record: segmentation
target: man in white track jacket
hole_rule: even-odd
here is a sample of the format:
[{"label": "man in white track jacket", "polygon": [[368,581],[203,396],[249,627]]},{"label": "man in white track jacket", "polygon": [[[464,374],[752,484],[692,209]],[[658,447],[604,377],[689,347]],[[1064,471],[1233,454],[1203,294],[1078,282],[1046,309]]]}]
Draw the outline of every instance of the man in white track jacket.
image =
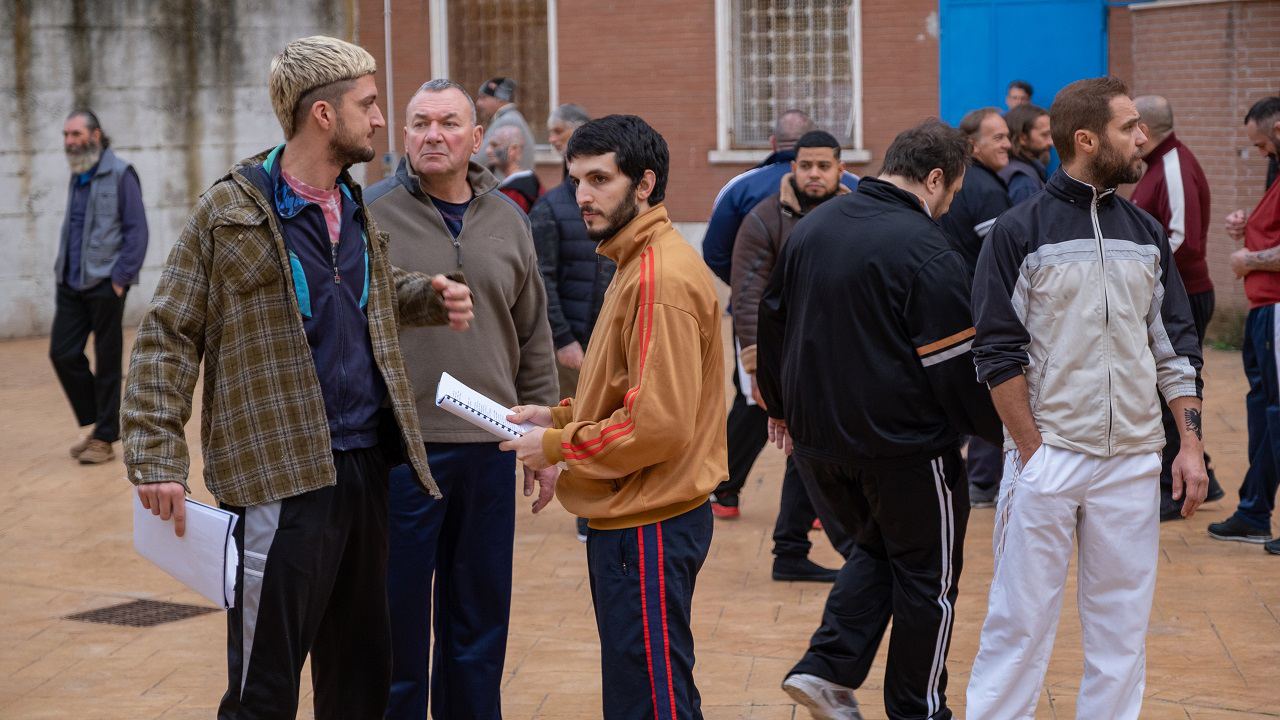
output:
[{"label": "man in white track jacket", "polygon": [[994,537],[995,566],[988,611],[967,694],[967,717],[994,720],[1033,717],[1052,647],[1074,538],[1079,540],[1079,612],[1083,630],[1084,670],[1077,707],[1077,718],[1133,719],[1139,717],[1145,674],[1145,637],[1155,584],[1158,547],[1158,480],[1163,437],[1157,390],[1164,395],[1180,425],[1182,447],[1173,465],[1174,499],[1184,496],[1188,516],[1203,501],[1207,488],[1200,420],[1200,356],[1189,304],[1162,227],[1150,215],[1115,194],[1116,186],[1139,179],[1140,148],[1147,142],[1125,84],[1111,77],[1072,82],[1057,95],[1051,110],[1051,128],[1063,165],[1042,191],[999,217],[979,257],[973,292],[975,362],[1006,427],[1005,464]]}]

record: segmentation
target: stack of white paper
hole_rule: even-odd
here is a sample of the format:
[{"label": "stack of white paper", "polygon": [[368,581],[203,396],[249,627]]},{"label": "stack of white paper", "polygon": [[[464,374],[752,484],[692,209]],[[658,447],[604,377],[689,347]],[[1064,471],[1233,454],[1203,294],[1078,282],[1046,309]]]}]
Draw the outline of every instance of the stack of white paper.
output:
[{"label": "stack of white paper", "polygon": [[221,608],[228,609],[234,606],[236,577],[238,566],[238,551],[233,532],[237,519],[235,514],[190,499],[186,499],[186,524],[183,538],[175,536],[173,519],[165,521],[143,506],[138,495],[134,491],[134,549],[167,573]]}]

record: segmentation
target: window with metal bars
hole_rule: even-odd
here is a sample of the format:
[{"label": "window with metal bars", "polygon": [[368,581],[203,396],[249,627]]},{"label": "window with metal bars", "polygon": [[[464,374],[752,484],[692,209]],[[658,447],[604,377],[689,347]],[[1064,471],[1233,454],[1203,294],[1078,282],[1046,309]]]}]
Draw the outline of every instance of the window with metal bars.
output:
[{"label": "window with metal bars", "polygon": [[728,118],[729,142],[732,148],[766,148],[776,117],[792,107],[808,112],[819,127],[835,135],[844,145],[856,147],[860,146],[859,115],[860,59],[855,45],[859,40],[858,3],[827,0],[728,0],[731,65],[731,112]]},{"label": "window with metal bars", "polygon": [[551,111],[549,56],[548,51],[548,4],[546,0],[448,0],[447,9],[449,77],[474,95],[483,83],[494,77],[511,77],[516,83],[515,103],[526,120],[538,144],[547,143],[546,119]]}]

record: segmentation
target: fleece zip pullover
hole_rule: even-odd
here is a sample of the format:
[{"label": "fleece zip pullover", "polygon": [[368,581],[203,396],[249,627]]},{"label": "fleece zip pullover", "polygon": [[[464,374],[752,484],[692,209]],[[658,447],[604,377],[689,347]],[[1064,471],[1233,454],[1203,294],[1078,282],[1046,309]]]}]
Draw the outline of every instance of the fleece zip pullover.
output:
[{"label": "fleece zip pullover", "polygon": [[395,175],[372,186],[367,193],[369,210],[393,239],[389,257],[396,266],[429,274],[444,273],[464,277],[472,293],[474,319],[468,332],[457,333],[447,328],[403,328],[400,340],[414,392],[424,440],[429,443],[459,443],[494,442],[494,436],[435,406],[435,391],[443,371],[504,405],[555,403],[559,398],[551,333],[546,314],[546,297],[526,216],[503,194],[495,191],[498,183],[491,173],[472,162],[467,173],[473,196],[465,211],[460,233],[454,238],[436,204],[422,191],[418,176],[403,162]]}]

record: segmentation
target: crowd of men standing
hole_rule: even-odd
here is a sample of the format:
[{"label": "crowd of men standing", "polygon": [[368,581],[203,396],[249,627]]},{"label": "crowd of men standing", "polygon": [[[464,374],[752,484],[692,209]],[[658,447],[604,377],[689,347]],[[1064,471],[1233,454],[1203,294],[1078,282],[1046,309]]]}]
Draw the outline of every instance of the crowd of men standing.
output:
[{"label": "crowd of men standing", "polygon": [[[236,605],[228,614],[228,685],[219,718],[294,717],[304,661],[311,657],[317,718],[499,718],[511,592],[517,461],[537,513],[555,496],[579,518],[601,644],[605,718],[700,718],[690,605],[717,518],[733,520],[749,470],[767,441],[788,452],[774,539],[774,580],[834,582],[810,647],[782,684],[816,718],[861,718],[855,699],[892,619],[884,705],[891,718],[949,718],[946,668],[969,509],[997,504],[989,609],[966,695],[970,718],[1021,718],[1033,713],[1051,651],[1068,561],[1078,543],[1086,669],[1079,694],[1082,717],[1138,717],[1160,523],[1224,495],[1209,470],[1201,429],[1201,349],[1215,299],[1205,260],[1210,188],[1192,152],[1175,137],[1172,107],[1160,96],[1136,97],[1115,78],[1083,79],[1062,89],[1048,110],[1034,105],[1026,82],[1009,86],[1010,111],[977,108],[954,128],[932,118],[896,136],[876,177],[846,173],[839,140],[797,109],[778,117],[766,162],[730,182],[717,198],[700,258],[673,226],[664,205],[670,158],[664,138],[638,116],[591,117],[578,105],[559,106],[547,120],[553,147],[564,156],[563,182],[548,192],[531,170],[535,143],[508,77],[486,81],[475,97],[447,78],[425,82],[407,102],[403,159],[392,175],[364,191],[346,169],[373,157],[372,136],[382,126],[373,58],[359,46],[320,36],[293,41],[271,62],[269,92],[285,141],[238,163],[202,196],[171,253],[139,330],[120,408],[120,311],[146,251],[147,232],[137,172],[113,153],[92,110],[74,110],[63,129],[72,176],[58,259],[58,290],[51,356],[80,425],[94,427],[70,452],[82,463],[108,462],[122,433],[126,471],[144,505],[183,532],[190,457],[183,430],[203,370],[202,449],[209,492],[239,518]],[[1245,342],[1250,463],[1236,514],[1208,529],[1214,538],[1278,545],[1269,534],[1280,461],[1280,393],[1274,348],[1280,337],[1280,185],[1271,181],[1257,210],[1230,214],[1226,231],[1245,245],[1231,257],[1251,303]],[[506,443],[431,405],[444,372],[513,410],[509,420],[536,428]],[[725,413],[720,303],[704,263],[729,284],[737,371],[732,409]],[[1280,143],[1280,98],[1264,98],[1244,118],[1250,141],[1274,162]],[[838,571],[808,560],[815,524],[846,560]],[[91,375],[82,348],[92,332],[99,362]],[[1116,188],[1137,182],[1131,203]]]}]

